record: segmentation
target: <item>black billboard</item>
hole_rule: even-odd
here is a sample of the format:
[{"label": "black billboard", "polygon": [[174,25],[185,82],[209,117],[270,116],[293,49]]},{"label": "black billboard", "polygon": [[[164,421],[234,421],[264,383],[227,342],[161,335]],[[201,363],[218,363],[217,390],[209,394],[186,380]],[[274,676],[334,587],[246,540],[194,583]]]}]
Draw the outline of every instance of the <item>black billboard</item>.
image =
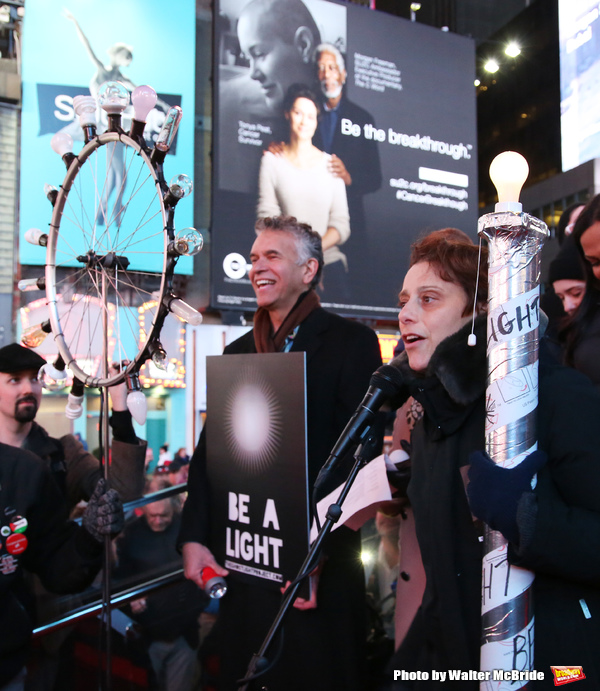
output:
[{"label": "black billboard", "polygon": [[[477,174],[474,42],[469,39],[354,5],[314,0],[220,0],[216,19],[212,237],[212,306],[219,309],[255,309],[256,301],[247,275],[249,250],[255,238],[254,227],[257,215],[291,214],[313,226],[324,238],[325,266],[320,294],[322,305],[349,316],[396,317],[397,294],[407,267],[410,244],[424,231],[452,226],[477,237]],[[284,114],[286,95],[299,94],[298,83],[314,92],[320,112],[311,131],[312,106],[307,99],[294,101]]]}]

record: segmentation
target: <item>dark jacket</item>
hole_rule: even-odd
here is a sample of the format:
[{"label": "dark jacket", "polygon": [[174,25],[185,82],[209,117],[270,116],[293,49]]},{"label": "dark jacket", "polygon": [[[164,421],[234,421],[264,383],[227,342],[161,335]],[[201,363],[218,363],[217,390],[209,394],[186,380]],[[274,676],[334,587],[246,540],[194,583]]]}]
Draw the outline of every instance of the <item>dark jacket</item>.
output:
[{"label": "dark jacket", "polygon": [[66,507],[54,480],[39,458],[30,452],[0,443],[0,522],[1,530],[0,545],[0,687],[14,677],[23,666],[32,629],[31,621],[14,593],[21,583],[24,569],[37,574],[46,588],[57,593],[68,593],[80,591],[91,583],[101,565],[102,546],[82,528],[67,519]]},{"label": "dark jacket", "polygon": [[[319,580],[317,609],[306,612],[291,610],[286,618],[283,651],[277,665],[265,681],[271,689],[326,691],[339,688],[348,691],[363,691],[360,674],[363,653],[365,597],[364,576],[360,561],[360,535],[342,526],[332,534],[326,546],[327,559]],[[382,363],[376,334],[368,328],[318,308],[311,313],[300,326],[291,351],[305,351],[307,366],[307,412],[309,481],[311,486],[340,434],[366,392],[372,372]],[[252,654],[257,651],[276,615],[280,601],[279,593],[270,589],[238,582],[229,577],[229,591],[220,602],[220,612],[215,631],[223,675],[223,689],[234,691],[234,680],[243,676]],[[204,432],[192,459],[188,485],[189,493],[183,514],[179,542],[194,541],[206,543],[210,516],[208,488],[205,473]],[[256,353],[252,331],[225,348],[225,353]],[[270,655],[278,648],[275,643]]]},{"label": "dark jacket", "polygon": [[[164,531],[152,531],[143,515],[128,525],[117,541],[118,564],[113,576],[118,579],[133,578],[138,583],[182,567],[181,555],[176,551],[176,540],[180,525],[180,516],[176,513],[170,523]],[[182,580],[146,596],[147,608],[141,613],[134,615],[128,607],[128,613],[141,625],[146,636],[151,641],[172,641],[180,636],[184,636],[192,648],[198,646],[198,616],[207,604],[208,597],[191,581]]]},{"label": "dark jacket", "polygon": [[[34,453],[44,460],[67,499],[69,508],[73,508],[81,500],[88,500],[92,494],[98,481],[103,475],[99,461],[72,435],[66,435],[58,439],[51,437],[46,430],[34,421],[31,430],[21,447]],[[124,502],[130,501],[141,496],[143,492],[145,458],[147,442],[137,439],[133,430],[130,412],[113,413],[111,417],[111,424],[113,428],[113,440],[111,446],[111,458],[110,477],[111,487],[117,491]]]},{"label": "dark jacket", "polygon": [[[480,526],[470,513],[463,481],[471,452],[484,449],[486,364],[485,343],[485,318],[478,321],[479,339],[475,349],[466,345],[470,325],[442,342],[432,357],[426,376],[413,374],[403,356],[396,360],[405,373],[412,395],[423,404],[425,414],[412,433],[412,477],[407,491],[415,513],[416,529],[427,579],[423,602],[401,648],[394,658],[392,668],[411,670],[479,669],[481,578]],[[535,688],[554,688],[550,665],[582,665],[588,688],[600,688],[600,666],[597,652],[600,648],[600,435],[596,421],[600,419],[600,397],[583,375],[555,363],[540,347],[538,423],[539,448],[548,454],[548,463],[539,471],[536,491],[525,494],[519,508],[528,505],[529,511],[519,513],[520,544],[509,544],[509,562],[534,571],[535,645],[533,668],[545,673],[545,681],[535,681]],[[455,688],[477,689],[477,681],[456,683]],[[584,599],[592,618],[586,618],[579,600]],[[418,688],[428,688],[426,681]]]}]

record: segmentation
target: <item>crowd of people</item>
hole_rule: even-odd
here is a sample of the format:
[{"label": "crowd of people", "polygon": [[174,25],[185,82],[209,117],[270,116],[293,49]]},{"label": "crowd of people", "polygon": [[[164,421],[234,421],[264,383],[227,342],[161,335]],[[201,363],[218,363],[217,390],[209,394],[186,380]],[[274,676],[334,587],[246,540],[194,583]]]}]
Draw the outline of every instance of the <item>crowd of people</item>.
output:
[{"label": "crowd of people", "polygon": [[[274,689],[383,689],[438,688],[438,682],[419,678],[419,672],[450,669],[479,670],[482,522],[499,531],[507,539],[509,563],[533,570],[536,631],[532,667],[547,673],[539,688],[552,686],[550,667],[578,660],[591,684],[600,683],[596,651],[600,642],[600,569],[597,456],[600,445],[593,422],[600,409],[593,355],[600,274],[600,195],[584,207],[550,269],[550,279],[566,313],[539,341],[538,448],[516,470],[495,466],[485,453],[487,254],[456,228],[435,231],[416,241],[399,296],[399,325],[403,349],[391,364],[402,376],[390,403],[399,408],[392,448],[401,449],[405,472],[389,473],[395,499],[381,506],[375,527],[381,536],[378,563],[368,579],[370,591],[387,604],[381,622],[388,649],[366,641],[366,594],[359,533],[342,526],[328,536],[313,572],[313,591],[296,598],[284,621],[284,633],[260,683]],[[116,537],[114,575],[118,580],[155,573],[182,563],[186,579],[173,588],[130,601],[125,611],[141,628],[153,685],[168,691],[202,688],[199,645],[200,614],[207,609],[205,567],[227,580],[228,589],[204,648],[217,660],[216,689],[236,689],[280,607],[280,589],[239,579],[212,555],[223,552],[212,526],[212,494],[206,438],[211,412],[191,461],[183,448],[172,458],[165,443],[155,471],[145,474],[146,443],[136,437],[121,386],[111,389],[113,441],[110,491],[98,461],[71,435],[55,440],[34,420],[42,397],[37,373],[45,359],[14,343],[0,350],[0,439],[5,460],[1,466],[2,505],[8,522],[2,557],[5,626],[22,632],[0,651],[1,689],[24,689],[28,623],[17,615],[32,573],[40,575],[43,586],[62,593],[87,587],[98,572],[104,536]],[[316,290],[325,262],[321,235],[289,215],[260,219],[250,254],[250,277],[258,302],[253,329],[225,349],[225,355],[304,351],[306,356],[308,486],[312,487],[324,462],[359,403],[382,359],[373,330],[322,310]],[[121,501],[159,492],[159,497],[124,519]],[[81,499],[88,503],[80,527],[66,520],[67,514]],[[187,481],[187,500],[160,493]],[[335,469],[341,481],[349,467],[347,457]],[[474,689],[477,679],[463,680],[459,688]],[[387,671],[377,654],[384,650],[389,658]],[[467,344],[470,331],[478,337],[475,348]],[[408,673],[396,681],[392,670]],[[36,689],[34,674],[26,687]],[[379,419],[374,427],[382,442]]]}]

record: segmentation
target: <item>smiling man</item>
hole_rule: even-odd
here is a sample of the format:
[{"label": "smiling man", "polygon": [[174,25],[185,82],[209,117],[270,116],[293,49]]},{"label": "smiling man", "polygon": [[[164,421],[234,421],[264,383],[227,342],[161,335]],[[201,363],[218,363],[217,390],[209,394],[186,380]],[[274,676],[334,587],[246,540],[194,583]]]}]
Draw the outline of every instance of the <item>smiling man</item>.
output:
[{"label": "smiling man", "polygon": [[[292,217],[261,218],[256,226],[257,236],[250,253],[251,264],[250,279],[256,295],[258,307],[252,330],[225,348],[226,354],[306,351],[306,383],[309,492],[328,455],[368,387],[371,374],[382,362],[376,335],[368,327],[342,318],[321,308],[315,289],[323,264],[321,237],[308,226]],[[360,562],[360,540],[358,535],[343,526],[330,535],[324,549],[327,557],[319,577],[315,602],[298,601],[285,620],[285,639],[280,659],[263,680],[270,688],[284,688],[288,691],[329,691],[335,689],[358,691],[365,688],[361,675],[363,655],[364,576]],[[279,608],[280,596],[277,591],[242,583],[230,576],[227,595],[220,601],[220,612],[215,632],[221,672],[219,689],[236,689],[235,680],[243,677],[252,656],[259,648]],[[201,571],[207,565],[225,577],[229,573],[217,563],[209,549],[210,522],[207,508],[211,501],[205,477],[206,452],[204,431],[190,466],[188,499],[184,508],[179,543],[183,545],[185,575],[202,587]]]}]

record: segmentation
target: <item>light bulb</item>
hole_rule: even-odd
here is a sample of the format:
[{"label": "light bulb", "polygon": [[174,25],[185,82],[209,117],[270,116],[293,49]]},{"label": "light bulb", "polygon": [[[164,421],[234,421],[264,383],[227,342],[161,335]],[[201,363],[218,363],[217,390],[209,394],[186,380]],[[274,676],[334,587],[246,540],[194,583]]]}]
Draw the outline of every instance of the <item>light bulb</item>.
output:
[{"label": "light bulb", "polygon": [[84,399],[84,395],[78,396],[74,395],[73,393],[69,393],[68,396],[67,407],[66,405],[65,411],[66,417],[71,420],[79,418],[83,413],[83,408],[82,404]]},{"label": "light bulb", "polygon": [[490,177],[498,193],[498,202],[495,206],[495,212],[511,211],[519,213],[522,211],[522,204],[518,201],[521,189],[529,173],[529,167],[525,158],[517,152],[508,151],[502,153],[495,157],[490,166]]},{"label": "light bulb", "polygon": [[58,190],[55,186],[45,183],[44,186],[44,192],[48,200],[51,202],[52,206],[54,206],[56,199],[58,195]]},{"label": "light bulb", "polygon": [[100,87],[98,93],[98,101],[103,110],[110,115],[117,115],[123,112],[129,104],[130,97],[129,92],[125,86],[121,83],[116,81],[106,81]]},{"label": "light bulb", "polygon": [[44,388],[50,391],[57,391],[63,389],[67,383],[67,374],[65,370],[58,369],[50,363],[46,363],[41,368],[38,375],[38,379]]},{"label": "light bulb", "polygon": [[133,418],[138,424],[142,425],[146,422],[147,406],[146,397],[142,391],[139,379],[139,373],[136,371],[132,371],[125,375],[125,380],[128,392],[127,399],[127,406]]},{"label": "light bulb", "polygon": [[17,283],[18,289],[22,292],[28,292],[38,290],[45,290],[45,277],[40,277],[38,278],[22,279]]},{"label": "light bulb", "polygon": [[179,318],[193,326],[201,325],[202,321],[202,316],[198,311],[182,300],[177,298],[172,298],[168,304],[168,309]]},{"label": "light bulb", "polygon": [[34,325],[24,330],[21,335],[21,344],[29,348],[35,348],[40,346],[43,342],[51,329],[49,321]]},{"label": "light bulb", "polygon": [[156,351],[152,357],[152,361],[158,369],[167,372],[169,363],[168,360],[167,355],[165,351]]},{"label": "light bulb", "polygon": [[162,152],[166,153],[169,149],[175,137],[180,122],[182,117],[182,109],[178,106],[173,106],[168,111],[164,122],[158,136],[155,144],[155,148]]},{"label": "light bulb", "polygon": [[149,112],[153,109],[157,101],[157,93],[153,88],[147,85],[140,85],[134,89],[131,95],[131,99],[134,109],[134,118],[140,122],[145,122]]},{"label": "light bulb", "polygon": [[147,409],[147,405],[146,398],[143,392],[141,391],[131,391],[127,396],[127,406],[134,420],[140,425],[144,425],[146,421]]},{"label": "light bulb", "polygon": [[78,116],[80,125],[83,127],[89,126],[93,126],[97,124],[96,117],[96,112],[97,104],[96,100],[93,96],[80,95],[73,97],[73,105],[75,112]]},{"label": "light bulb", "polygon": [[180,174],[173,177],[170,182],[169,185],[170,190],[175,193],[173,189],[175,187],[180,190],[179,194],[175,195],[182,199],[192,193],[193,187],[193,182],[190,177],[184,174]]},{"label": "light bulb", "polygon": [[29,228],[25,233],[24,237],[26,241],[33,245],[45,247],[47,246],[48,239],[48,235],[44,233],[38,228]]},{"label": "light bulb", "polygon": [[70,153],[72,154],[73,144],[73,139],[68,133],[59,131],[53,135],[51,142],[51,146],[54,151],[62,157]]},{"label": "light bulb", "polygon": [[201,233],[194,228],[191,227],[183,229],[176,234],[173,246],[178,255],[193,256],[197,254],[202,250],[204,241]]}]

